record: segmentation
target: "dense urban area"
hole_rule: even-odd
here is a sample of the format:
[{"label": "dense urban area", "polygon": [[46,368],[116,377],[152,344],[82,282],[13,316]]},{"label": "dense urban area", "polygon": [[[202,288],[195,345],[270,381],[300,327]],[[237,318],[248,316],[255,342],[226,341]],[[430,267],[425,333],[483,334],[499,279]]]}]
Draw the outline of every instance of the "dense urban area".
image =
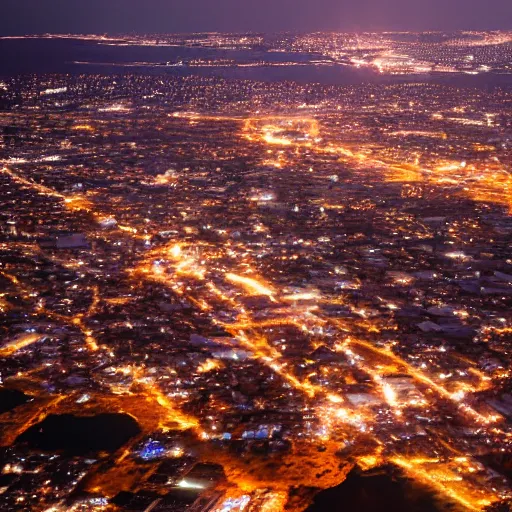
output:
[{"label": "dense urban area", "polygon": [[[408,80],[340,86],[133,73],[11,76],[0,79],[0,509],[7,511],[114,511],[269,512],[314,510],[317,495],[342,484],[349,474],[386,472],[432,496],[437,510],[507,511],[512,498],[512,87],[466,87],[428,82],[424,74],[512,73],[512,32],[457,34],[320,34],[276,36],[210,34],[186,36],[119,37],[87,36],[98,44],[131,45],[219,46],[312,54],[321,66],[334,62],[371,68],[377,74],[404,75]],[[211,64],[180,61],[171,65],[190,66]]]}]

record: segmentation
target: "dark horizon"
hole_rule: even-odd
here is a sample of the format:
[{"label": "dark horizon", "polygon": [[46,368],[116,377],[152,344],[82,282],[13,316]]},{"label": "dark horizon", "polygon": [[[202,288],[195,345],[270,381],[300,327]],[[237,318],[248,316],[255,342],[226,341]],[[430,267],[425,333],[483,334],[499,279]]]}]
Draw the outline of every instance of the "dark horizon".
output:
[{"label": "dark horizon", "polygon": [[446,31],[469,30],[503,30],[512,29],[512,3],[508,0],[490,0],[484,3],[479,0],[432,0],[428,2],[416,0],[361,0],[355,4],[347,0],[318,0],[314,2],[306,0],[261,0],[248,4],[235,0],[220,0],[214,3],[208,0],[92,0],[85,2],[74,0],[2,0],[0,7],[0,35],[9,36],[49,33],[97,34],[102,33],[160,33],[225,32],[348,31]]}]

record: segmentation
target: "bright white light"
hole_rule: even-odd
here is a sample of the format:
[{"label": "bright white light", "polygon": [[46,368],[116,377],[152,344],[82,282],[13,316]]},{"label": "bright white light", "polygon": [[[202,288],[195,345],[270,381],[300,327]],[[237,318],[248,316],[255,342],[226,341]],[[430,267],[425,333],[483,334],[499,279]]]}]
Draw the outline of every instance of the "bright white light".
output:
[{"label": "bright white light", "polygon": [[191,482],[185,479],[184,479],[177,483],[177,487],[188,489],[204,489],[204,485],[197,483]]},{"label": "bright white light", "polygon": [[67,87],[63,87],[61,88],[52,88],[42,91],[42,94],[47,95],[53,94],[57,94],[67,92]]}]

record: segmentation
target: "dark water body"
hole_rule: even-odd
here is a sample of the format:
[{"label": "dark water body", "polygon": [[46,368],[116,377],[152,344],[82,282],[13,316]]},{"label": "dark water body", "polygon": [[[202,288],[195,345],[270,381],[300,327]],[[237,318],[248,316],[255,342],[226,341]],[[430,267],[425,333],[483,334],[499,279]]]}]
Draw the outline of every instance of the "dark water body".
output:
[{"label": "dark water body", "polygon": [[305,512],[445,512],[449,510],[449,506],[441,506],[427,490],[402,477],[395,468],[382,468],[382,472],[366,474],[356,469],[351,471],[344,482],[338,486],[321,492],[316,496],[313,504]]},{"label": "dark water body", "polygon": [[61,452],[68,456],[86,455],[103,451],[112,452],[117,450],[133,437],[138,435],[141,431],[135,419],[127,414],[103,413],[95,416],[85,417],[80,417],[69,414],[57,415],[50,415],[40,423],[31,427],[19,436],[14,443],[28,445],[29,448],[46,452]]},{"label": "dark water body", "polygon": [[[239,62],[251,62],[264,61],[270,63],[290,62],[307,63],[313,57],[309,54],[254,51],[250,50],[235,50],[193,47],[155,46],[126,46],[98,44],[92,41],[69,39],[0,39],[0,74],[7,75],[26,73],[81,72],[89,68],[95,68],[94,63],[101,64],[97,67],[106,69],[120,67],[140,62],[151,64],[160,65],[167,62],[174,63],[180,60],[187,62],[193,59],[227,59]],[[90,66],[79,65],[75,62],[89,62]],[[163,66],[158,66],[159,71],[170,71]]]},{"label": "dark water body", "polygon": [[19,406],[27,402],[31,398],[20,391],[3,388],[0,388],[0,414],[10,411]]},{"label": "dark water body", "polygon": [[[193,75],[274,82],[288,80],[297,82],[348,85],[362,83],[382,83],[425,82],[477,88],[512,87],[512,75],[500,75],[489,73],[477,75],[460,74],[391,76],[381,75],[373,71],[335,64],[329,65],[318,65],[311,62],[320,56],[309,54],[204,48],[152,46],[109,46],[90,41],[71,39],[0,39],[0,76],[10,76],[22,74],[66,73],[75,74],[151,74],[177,76]],[[176,67],[163,65],[167,62],[187,61],[198,58],[211,60],[231,59],[238,63],[256,62],[263,61],[270,65],[254,67]],[[275,66],[283,62],[294,62],[293,66]]]}]

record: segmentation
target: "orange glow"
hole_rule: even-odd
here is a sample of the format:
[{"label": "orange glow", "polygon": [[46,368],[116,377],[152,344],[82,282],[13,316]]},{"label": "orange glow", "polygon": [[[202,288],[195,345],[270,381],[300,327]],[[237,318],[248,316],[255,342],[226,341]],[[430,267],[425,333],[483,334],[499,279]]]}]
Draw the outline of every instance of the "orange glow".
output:
[{"label": "orange glow", "polygon": [[0,348],[0,356],[4,357],[8,357],[16,352],[36,343],[45,337],[40,334],[31,334],[21,335],[6,344]]},{"label": "orange glow", "polygon": [[274,294],[273,290],[263,283],[255,279],[242,276],[231,273],[227,273],[225,276],[227,280],[235,284],[239,284],[248,292],[253,295],[262,295],[267,296],[273,300],[273,296]]}]

